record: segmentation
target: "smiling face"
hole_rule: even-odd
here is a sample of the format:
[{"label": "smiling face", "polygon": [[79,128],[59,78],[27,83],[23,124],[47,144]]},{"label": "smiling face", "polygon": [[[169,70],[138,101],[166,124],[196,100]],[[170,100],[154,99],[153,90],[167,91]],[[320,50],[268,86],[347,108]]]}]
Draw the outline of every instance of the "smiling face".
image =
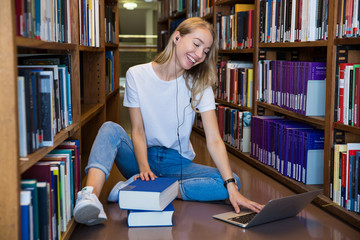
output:
[{"label": "smiling face", "polygon": [[198,64],[202,63],[205,59],[207,54],[208,54],[213,43],[213,39],[212,35],[209,30],[202,28],[197,28],[196,30],[190,33],[180,36],[180,34],[175,34],[174,40],[176,45],[175,44],[176,51],[175,49],[175,54],[176,62],[182,69],[187,70]]}]

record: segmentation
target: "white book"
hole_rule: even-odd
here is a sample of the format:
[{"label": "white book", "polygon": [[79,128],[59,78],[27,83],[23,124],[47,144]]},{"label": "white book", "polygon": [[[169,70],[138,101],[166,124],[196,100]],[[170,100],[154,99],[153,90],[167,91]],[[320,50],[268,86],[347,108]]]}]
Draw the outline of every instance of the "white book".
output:
[{"label": "white book", "polygon": [[140,227],[169,226],[173,226],[173,222],[172,219],[174,211],[174,208],[172,203],[171,203],[162,211],[156,211],[134,210],[130,210],[127,219],[129,228],[130,227]]},{"label": "white book", "polygon": [[47,24],[46,15],[47,8],[46,4],[46,0],[41,0],[40,5],[40,39],[44,41],[49,41],[46,38],[46,28]]},{"label": "white book", "polygon": [[352,30],[353,28],[352,36],[358,36],[359,30],[359,23],[358,19],[359,9],[359,0],[354,0],[353,7],[353,11]]},{"label": "white book", "polygon": [[95,45],[96,47],[100,47],[100,34],[99,25],[100,27],[99,21],[100,23],[99,14],[99,0],[95,0],[95,10],[94,8],[95,14]]},{"label": "white book", "polygon": [[[67,27],[66,25],[67,37],[68,37],[66,41],[67,43],[71,43],[71,18],[70,13],[71,15],[70,4],[70,0],[66,0],[67,2],[66,1],[67,9]],[[80,18],[79,16],[79,22],[81,17],[79,14]],[[81,7],[79,4],[79,8]]]},{"label": "white book", "polygon": [[343,111],[343,124],[348,125],[349,123],[349,106],[350,80],[350,70],[354,69],[352,65],[348,65],[350,66],[346,66],[344,72],[344,92]]},{"label": "white book", "polygon": [[177,196],[179,186],[179,182],[174,178],[169,178],[159,177],[154,180],[148,181],[143,181],[140,179],[135,180],[125,187],[119,190],[119,206],[121,209],[161,211],[165,209]]},{"label": "white book", "polygon": [[276,26],[275,24],[277,15],[276,17],[276,2],[278,1],[274,0],[273,0],[271,6],[272,4],[271,8],[272,12],[271,13],[271,17],[272,21],[271,26],[271,34],[270,32],[271,43],[275,43],[276,41]]},{"label": "white book", "polygon": [[53,141],[55,133],[54,132],[54,119],[55,121],[54,111],[53,111],[55,106],[54,101],[54,85],[53,87],[54,80],[52,71],[41,71],[40,74],[41,90],[40,88],[41,100],[41,115],[43,119],[42,122],[44,126],[42,126],[43,131],[43,140],[40,146],[53,146]]},{"label": "white book", "polygon": [[267,1],[266,3],[265,18],[265,25],[264,29],[265,29],[264,43],[267,43],[268,41],[267,37],[268,35],[268,28],[269,24],[268,20],[269,16],[269,5]]},{"label": "white book", "polygon": [[79,15],[78,13],[79,19],[79,44],[82,45],[83,43],[82,39],[83,39],[82,31],[83,27],[83,22],[82,24],[83,19],[83,15],[82,12],[83,8],[82,3],[81,5],[82,0],[79,0],[78,5]]},{"label": "white book", "polygon": [[67,74],[66,67],[60,67],[59,65],[58,70],[59,68],[60,84],[61,102],[62,120],[62,127],[65,128],[69,125],[68,122],[68,115],[67,90]]},{"label": "white book", "polygon": [[25,99],[25,78],[22,76],[18,76],[18,101],[19,127],[19,153],[20,157],[26,157],[27,155],[27,135],[26,116],[26,109],[25,104],[26,106]]}]

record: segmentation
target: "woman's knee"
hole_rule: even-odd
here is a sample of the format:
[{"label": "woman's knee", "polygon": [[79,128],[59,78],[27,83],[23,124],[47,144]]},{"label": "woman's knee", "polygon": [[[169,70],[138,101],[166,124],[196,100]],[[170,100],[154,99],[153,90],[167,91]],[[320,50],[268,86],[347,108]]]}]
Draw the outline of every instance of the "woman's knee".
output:
[{"label": "woman's knee", "polygon": [[123,134],[127,134],[125,130],[118,124],[114,122],[110,121],[108,121],[103,123],[99,131],[99,134],[106,134],[114,136],[114,135],[118,136],[122,136]]}]

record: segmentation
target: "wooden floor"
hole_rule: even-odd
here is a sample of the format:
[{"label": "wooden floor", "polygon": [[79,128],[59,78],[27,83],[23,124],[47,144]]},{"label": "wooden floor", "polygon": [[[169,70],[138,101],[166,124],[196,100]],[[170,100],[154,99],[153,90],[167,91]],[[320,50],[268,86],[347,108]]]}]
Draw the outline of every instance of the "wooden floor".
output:
[{"label": "wooden floor", "polygon": [[[181,240],[194,239],[198,240],[205,239],[209,240],[214,239],[219,239],[223,240],[232,239],[248,239],[252,240],[263,239],[274,239],[278,240],[283,239],[299,240],[316,239],[360,239],[360,235],[359,231],[355,229],[320,209],[316,206],[312,204],[309,205],[295,217],[251,228],[246,230],[211,218],[213,215],[227,211],[231,211],[232,207],[224,203],[186,202],[188,201],[175,200],[174,204],[175,210],[173,219],[174,223],[174,227],[142,228],[127,228],[127,211],[119,209],[117,203],[106,203],[107,195],[113,185],[118,181],[123,178],[114,165],[110,179],[107,181],[100,199],[103,203],[108,219],[104,224],[90,227],[78,224],[70,239],[140,239],[145,240],[152,239],[156,240],[167,239]],[[294,194],[291,190],[245,163],[231,154],[229,155],[233,171],[237,173],[241,180],[241,192],[249,198],[264,204],[271,199],[277,198]],[[204,138],[194,132],[191,138],[196,154],[195,162],[214,166],[207,152]],[[123,123],[124,127],[130,124]]]}]

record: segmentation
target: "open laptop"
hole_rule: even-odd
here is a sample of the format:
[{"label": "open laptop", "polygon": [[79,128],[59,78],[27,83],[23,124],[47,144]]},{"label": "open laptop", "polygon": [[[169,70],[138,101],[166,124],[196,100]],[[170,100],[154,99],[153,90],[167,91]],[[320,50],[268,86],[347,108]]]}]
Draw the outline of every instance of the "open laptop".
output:
[{"label": "open laptop", "polygon": [[247,228],[266,223],[286,218],[295,216],[308,204],[319,194],[323,191],[321,190],[317,190],[308,192],[294,195],[272,200],[269,201],[259,213],[257,213],[250,211],[243,211],[238,214],[234,212],[228,212],[212,216],[213,218],[227,222],[245,228]]}]

